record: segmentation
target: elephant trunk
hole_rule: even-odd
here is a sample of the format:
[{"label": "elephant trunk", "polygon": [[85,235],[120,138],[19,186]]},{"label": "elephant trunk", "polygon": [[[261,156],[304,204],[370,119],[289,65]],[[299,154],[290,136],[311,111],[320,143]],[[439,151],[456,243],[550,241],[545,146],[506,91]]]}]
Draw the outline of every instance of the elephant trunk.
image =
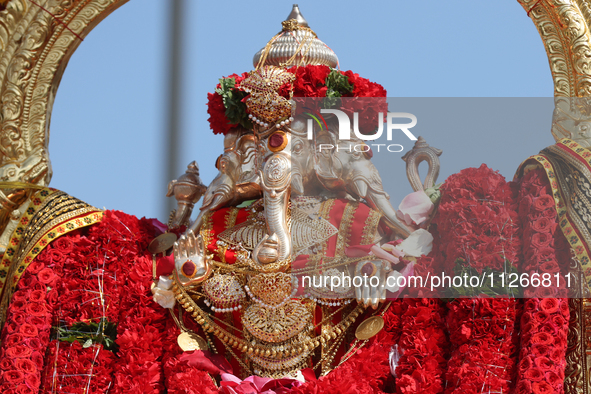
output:
[{"label": "elephant trunk", "polygon": [[[267,161],[261,174],[261,182],[263,190],[266,222],[268,236],[260,242],[268,247],[277,248],[277,258],[271,260],[283,261],[289,258],[292,252],[292,245],[290,233],[287,223],[287,211],[291,193],[291,165],[289,157],[283,154],[278,153],[270,157]],[[269,263],[270,259],[260,259],[255,252],[254,258],[261,263]],[[262,250],[258,246],[255,250]],[[268,256],[268,252],[264,253]]]}]

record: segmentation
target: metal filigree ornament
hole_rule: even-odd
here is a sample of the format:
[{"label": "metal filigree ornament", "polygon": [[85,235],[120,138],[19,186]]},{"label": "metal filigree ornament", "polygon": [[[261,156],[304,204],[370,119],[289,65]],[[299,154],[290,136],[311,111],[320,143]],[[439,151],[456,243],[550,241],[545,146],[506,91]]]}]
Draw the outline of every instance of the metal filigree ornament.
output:
[{"label": "metal filigree ornament", "polygon": [[245,100],[250,119],[261,126],[267,128],[277,122],[283,121],[289,123],[292,110],[292,102],[279,94],[279,90],[286,84],[290,92],[290,99],[292,91],[292,84],[295,79],[295,75],[282,68],[271,66],[265,66],[252,72],[249,77],[243,81],[239,87],[251,95]]}]

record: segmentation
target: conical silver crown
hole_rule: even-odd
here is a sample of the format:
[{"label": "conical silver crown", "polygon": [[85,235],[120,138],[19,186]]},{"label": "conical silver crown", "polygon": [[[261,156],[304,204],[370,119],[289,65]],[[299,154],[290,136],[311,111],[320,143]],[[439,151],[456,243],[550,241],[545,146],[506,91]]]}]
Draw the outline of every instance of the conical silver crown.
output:
[{"label": "conical silver crown", "polygon": [[[305,65],[326,65],[335,69],[338,64],[338,59],[336,55],[325,43],[318,39],[315,33],[309,28],[308,23],[301,13],[297,4],[294,4],[291,12],[285,21],[282,22],[283,28],[269,43],[255,54],[253,61],[254,67],[267,65],[280,66]],[[259,65],[259,61],[266,52],[266,57],[263,64]]]}]

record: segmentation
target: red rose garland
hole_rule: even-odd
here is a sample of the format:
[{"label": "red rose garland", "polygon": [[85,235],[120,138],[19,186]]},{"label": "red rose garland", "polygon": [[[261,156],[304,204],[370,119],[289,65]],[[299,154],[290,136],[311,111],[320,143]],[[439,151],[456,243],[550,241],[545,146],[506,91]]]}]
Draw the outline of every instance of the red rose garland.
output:
[{"label": "red rose garland", "polygon": [[121,278],[118,323],[117,343],[119,347],[118,355],[119,359],[114,368],[114,393],[160,393],[164,389],[161,360],[162,356],[162,346],[167,312],[152,300],[150,289],[152,274],[152,260],[147,248],[150,241],[157,235],[157,231],[150,221],[121,213],[108,211],[102,223],[92,229],[100,239],[109,238],[108,248],[117,254],[117,266],[114,272]]},{"label": "red rose garland", "polygon": [[400,326],[401,334],[398,343],[398,350],[401,355],[397,368],[395,369],[397,394],[423,393],[439,393],[443,391],[444,385],[444,375],[446,364],[446,357],[448,350],[444,315],[446,311],[443,302],[439,299],[404,299],[402,303],[395,304],[393,312],[396,316],[400,316]]},{"label": "red rose garland", "polygon": [[452,273],[459,259],[480,273],[485,269],[504,271],[506,261],[513,266],[518,267],[521,244],[518,212],[512,184],[506,182],[503,176],[484,165],[479,168],[469,168],[449,177],[441,187],[441,198],[438,214],[434,220],[441,238],[439,247],[444,259],[442,269],[447,273]]},{"label": "red rose garland", "polygon": [[[469,168],[449,177],[441,188],[442,195],[438,215],[434,221],[438,230],[442,270],[449,275],[460,267],[468,267],[479,273],[490,272],[497,274],[507,269],[516,269],[519,264],[520,241],[517,208],[515,200],[515,192],[500,174],[483,165],[479,168]],[[515,320],[519,313],[519,301],[509,298],[494,299],[486,298],[460,299],[450,302],[447,323],[451,345],[451,354],[446,372],[447,386],[445,393],[509,392],[514,374],[516,361]],[[477,288],[454,289],[461,296],[477,297],[480,292]]]},{"label": "red rose garland", "polygon": [[[0,356],[0,364],[4,367],[0,382],[3,392],[26,392],[25,387],[37,394],[42,383],[42,392],[59,392],[66,388],[70,392],[120,392],[139,392],[162,391],[158,346],[162,338],[166,313],[148,297],[151,278],[151,260],[145,256],[147,244],[156,235],[154,226],[149,221],[109,210],[100,224],[62,236],[51,244],[36,258],[23,275],[8,311]],[[119,323],[119,358],[99,344],[81,344],[75,340],[72,344],[58,340],[48,341],[52,323],[57,326],[59,335],[68,335],[71,325],[99,321],[104,318]],[[139,376],[138,381],[127,385],[119,379],[121,377]],[[138,352],[137,344],[144,347]]]},{"label": "red rose garland", "polygon": [[[522,319],[521,354],[517,378],[516,393],[533,393],[540,394],[564,392],[564,376],[566,364],[566,354],[569,313],[567,298],[530,298],[525,303]],[[524,231],[523,239],[524,245],[524,253],[523,272],[541,275],[548,274],[551,279],[551,286],[542,285],[526,289],[526,295],[543,297],[566,296],[567,292],[564,274],[568,273],[568,263],[570,259],[569,245],[558,228],[557,217],[549,183],[543,170],[537,169],[526,174],[521,182],[519,211],[523,221]],[[560,282],[556,283],[554,274],[559,273]]]},{"label": "red rose garland", "polygon": [[43,393],[57,393],[66,392],[74,394],[99,393],[108,393],[113,383],[112,376],[112,368],[116,361],[116,357],[110,351],[103,349],[101,345],[94,345],[83,349],[79,342],[68,343],[54,340],[49,346],[46,357],[50,367],[45,377]]},{"label": "red rose garland", "polygon": [[[155,236],[154,228],[146,220],[140,221],[134,217],[118,212],[107,211],[102,222],[84,231],[83,235],[71,236],[67,235],[57,240],[43,253],[53,258],[60,258],[64,267],[56,287],[59,295],[56,315],[59,335],[68,335],[68,328],[78,323],[119,322],[119,337],[125,337],[120,315],[120,306],[125,305],[121,298],[130,296],[128,271],[137,263],[138,252],[143,254],[148,241]],[[45,392],[55,392],[55,387],[66,387],[70,390],[84,392],[85,387],[94,386],[101,382],[106,383],[96,388],[94,392],[108,391],[117,382],[117,370],[123,366],[120,362],[115,363],[115,356],[108,350],[98,345],[80,347],[76,345],[69,346],[62,342],[52,341],[52,349],[45,373],[44,388]],[[122,346],[123,352],[118,353],[121,359],[125,356],[126,347]],[[118,390],[123,390],[125,385],[116,385]]]},{"label": "red rose garland", "polygon": [[449,311],[447,319],[451,342],[453,347],[452,354],[448,362],[447,373],[447,393],[511,392],[515,371],[516,357],[515,324],[519,311],[519,301],[511,298],[490,299],[486,298],[473,298],[471,299],[458,299],[448,305]]},{"label": "red rose garland", "polygon": [[13,297],[13,301],[7,311],[7,320],[2,333],[2,348],[0,352],[0,391],[7,394],[20,393],[38,393],[41,382],[41,377],[44,366],[44,354],[49,342],[53,304],[52,299],[49,295],[52,290],[45,284],[39,281],[38,275],[41,269],[45,270],[46,277],[53,276],[48,274],[51,269],[40,263],[24,274]]}]

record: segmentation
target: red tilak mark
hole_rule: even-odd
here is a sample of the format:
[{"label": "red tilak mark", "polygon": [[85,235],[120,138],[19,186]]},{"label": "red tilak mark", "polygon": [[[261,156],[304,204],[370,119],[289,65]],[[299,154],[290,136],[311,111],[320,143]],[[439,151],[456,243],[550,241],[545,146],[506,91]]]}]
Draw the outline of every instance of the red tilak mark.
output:
[{"label": "red tilak mark", "polygon": [[79,39],[83,42],[83,38],[81,37],[66,25],[63,21],[58,18],[52,13],[43,7],[32,0],[29,0],[30,2],[49,14],[50,15],[52,16],[54,20],[55,20],[61,24],[68,30],[73,34]]},{"label": "red tilak mark", "polygon": [[537,5],[539,5],[542,0],[538,0],[529,10],[528,9],[527,16],[530,17],[530,14]]}]

